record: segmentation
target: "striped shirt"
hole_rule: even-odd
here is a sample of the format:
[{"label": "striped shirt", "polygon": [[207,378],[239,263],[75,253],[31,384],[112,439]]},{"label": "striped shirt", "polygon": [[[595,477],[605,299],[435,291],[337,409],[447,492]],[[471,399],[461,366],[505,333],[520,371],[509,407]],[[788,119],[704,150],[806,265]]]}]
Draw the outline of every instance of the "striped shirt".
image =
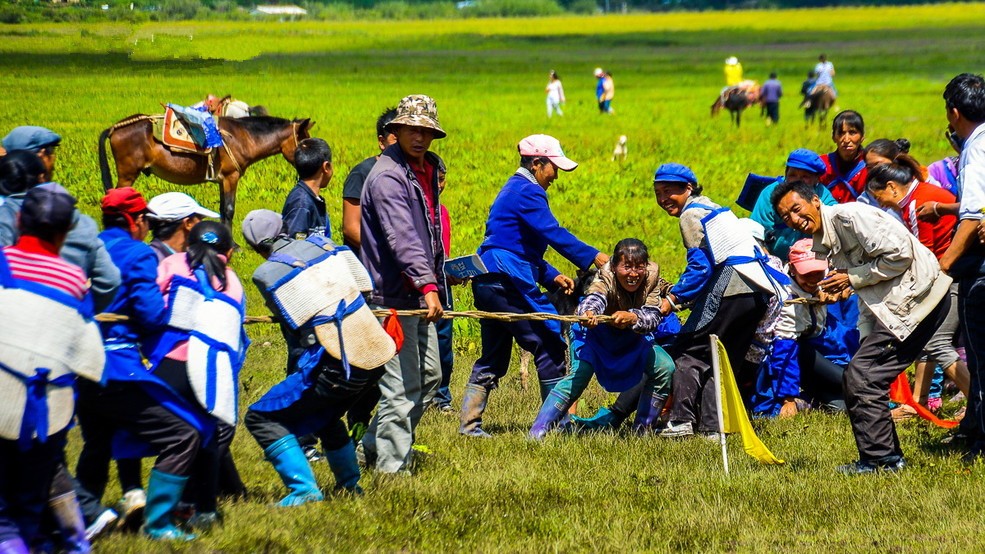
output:
[{"label": "striped shirt", "polygon": [[16,245],[3,248],[11,273],[15,278],[38,283],[48,286],[81,300],[88,292],[87,277],[82,269],[59,258],[57,253],[52,253],[49,245],[33,236],[22,236]]}]

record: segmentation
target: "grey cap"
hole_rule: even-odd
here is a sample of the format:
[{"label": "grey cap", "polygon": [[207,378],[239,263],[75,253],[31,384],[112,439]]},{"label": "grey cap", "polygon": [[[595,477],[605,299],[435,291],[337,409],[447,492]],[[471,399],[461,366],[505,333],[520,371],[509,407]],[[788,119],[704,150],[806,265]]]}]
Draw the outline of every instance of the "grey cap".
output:
[{"label": "grey cap", "polygon": [[276,212],[268,209],[260,209],[251,211],[247,214],[243,221],[241,229],[244,237],[250,246],[255,247],[263,242],[278,237],[283,231],[283,225],[282,216]]},{"label": "grey cap", "polygon": [[8,151],[20,150],[37,151],[44,147],[58,144],[62,141],[60,136],[47,128],[36,126],[19,126],[14,129],[2,139],[3,148]]},{"label": "grey cap", "polygon": [[20,224],[23,234],[30,234],[34,231],[49,229],[57,231],[67,231],[72,227],[76,203],[76,199],[65,189],[57,183],[52,182],[39,185],[29,190],[25,196],[20,215]]}]

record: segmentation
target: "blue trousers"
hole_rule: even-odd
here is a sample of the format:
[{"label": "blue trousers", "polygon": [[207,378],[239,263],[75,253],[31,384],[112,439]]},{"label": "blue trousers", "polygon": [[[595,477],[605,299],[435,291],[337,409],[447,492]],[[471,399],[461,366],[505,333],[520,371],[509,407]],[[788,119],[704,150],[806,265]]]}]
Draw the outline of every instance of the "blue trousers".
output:
[{"label": "blue trousers", "polygon": [[50,488],[56,467],[61,460],[67,431],[62,431],[52,436],[43,444],[35,440],[27,451],[20,450],[16,441],[0,439],[0,543],[20,537],[28,546],[39,541],[39,530],[43,512],[47,503]]},{"label": "blue trousers", "polygon": [[454,363],[453,338],[453,320],[449,319],[443,319],[435,323],[438,339],[439,358],[442,377],[434,401],[435,405],[450,405],[452,400],[449,385]]},{"label": "blue trousers", "polygon": [[[482,348],[480,357],[474,364],[469,383],[480,385],[489,389],[496,388],[500,379],[507,373],[512,353],[512,344],[515,339],[520,347],[532,353],[540,381],[555,379],[565,376],[565,352],[567,347],[560,334],[553,331],[542,321],[532,321],[504,322],[482,319],[480,325]],[[526,313],[531,311],[530,304],[510,281],[508,276],[501,274],[488,274],[472,282],[475,306],[478,310],[494,312]]]}]

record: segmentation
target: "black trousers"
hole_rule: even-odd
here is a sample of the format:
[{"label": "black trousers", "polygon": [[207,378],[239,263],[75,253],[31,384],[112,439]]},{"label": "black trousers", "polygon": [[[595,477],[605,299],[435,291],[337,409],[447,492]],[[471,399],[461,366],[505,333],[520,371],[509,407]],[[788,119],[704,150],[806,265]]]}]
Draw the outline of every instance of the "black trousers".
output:
[{"label": "black trousers", "polygon": [[[76,478],[81,488],[80,497],[91,496],[82,501],[90,506],[93,498],[98,502],[103,495],[107,483],[109,462],[112,456],[112,437],[117,430],[125,430],[137,439],[148,444],[159,453],[154,467],[159,471],[173,475],[186,476],[190,474],[202,440],[194,427],[160,405],[137,385],[129,383],[110,382],[106,388],[86,381],[79,381],[78,386],[77,414],[84,442],[76,469]],[[87,516],[91,516],[91,507],[86,509]]]},{"label": "black trousers", "polygon": [[27,451],[20,450],[16,441],[0,439],[0,543],[20,537],[29,545],[40,542],[39,530],[43,513],[49,497],[49,493],[57,465],[63,458],[66,432],[62,431],[52,436],[43,444],[35,440]]},{"label": "black trousers", "polygon": [[917,359],[926,344],[945,320],[950,306],[950,295],[946,295],[939,303],[904,341],[900,341],[880,322],[876,321],[871,333],[865,337],[844,374],[844,385],[846,405],[854,436],[861,460],[879,463],[890,463],[900,459],[903,455],[889,408],[889,388],[898,375]]},{"label": "black trousers", "polygon": [[[480,320],[481,354],[474,364],[468,383],[480,385],[488,389],[496,388],[501,378],[507,373],[512,354],[512,346],[514,339],[520,347],[532,353],[540,382],[557,379],[566,375],[566,358],[567,346],[560,333],[553,331],[542,321],[526,321],[506,322],[485,319]],[[472,280],[472,287],[476,309],[493,312],[525,313],[530,311],[530,304],[505,274],[487,274]]]},{"label": "black trousers", "polygon": [[343,371],[338,362],[326,357],[326,366],[319,371],[314,385],[303,392],[298,400],[284,409],[268,412],[249,409],[244,419],[245,426],[264,451],[283,436],[313,433],[321,440],[323,449],[328,451],[340,449],[350,440],[346,426],[342,419],[345,414],[367,391],[379,389],[378,382],[383,373],[383,367],[369,371],[352,367],[350,379],[346,379]]},{"label": "black trousers", "polygon": [[690,422],[696,423],[698,432],[714,432],[718,430],[716,392],[714,386],[708,386],[713,377],[711,354],[710,335],[717,335],[726,349],[731,367],[737,372],[744,362],[745,355],[755,334],[757,327],[767,308],[767,299],[765,293],[754,292],[723,298],[715,316],[705,327],[687,335],[681,335],[669,351],[677,366],[672,379],[673,399],[669,420],[676,423]]}]

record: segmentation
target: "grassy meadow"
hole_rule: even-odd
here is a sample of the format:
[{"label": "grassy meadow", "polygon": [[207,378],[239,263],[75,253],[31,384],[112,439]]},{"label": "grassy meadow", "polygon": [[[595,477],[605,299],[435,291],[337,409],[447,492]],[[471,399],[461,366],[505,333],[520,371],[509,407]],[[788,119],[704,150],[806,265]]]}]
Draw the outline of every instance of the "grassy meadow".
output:
[{"label": "grassy meadow", "polygon": [[[730,205],[748,172],[780,174],[788,151],[803,146],[825,153],[831,149],[830,128],[805,127],[797,108],[800,84],[822,51],[835,63],[841,109],[857,109],[866,117],[866,139],[907,137],[924,164],[948,155],[941,89],[953,75],[984,70],[985,3],[900,7],[497,20],[313,23],[193,23],[0,26],[0,133],[20,124],[46,125],[64,136],[55,177],[79,197],[85,211],[96,215],[101,191],[96,152],[98,132],[132,113],[158,113],[163,102],[191,104],[211,92],[265,105],[274,116],[314,118],[314,135],[325,138],[334,149],[336,178],[325,192],[334,233],[340,236],[342,183],[350,168],[374,152],[376,115],[409,93],[433,95],[448,137],[432,146],[450,165],[444,200],[453,219],[453,254],[471,253],[481,240],[488,206],[516,164],[516,142],[538,131],[557,136],[580,168],[561,177],[549,193],[555,214],[578,236],[606,251],[624,237],[639,237],[672,279],[684,265],[677,223],[655,205],[650,184],[653,171],[663,161],[690,164],[711,198]],[[226,525],[188,545],[156,544],[134,536],[114,536],[98,544],[104,551],[135,552],[564,551],[750,551],[971,552],[984,550],[985,466],[966,467],[938,444],[945,432],[916,422],[902,425],[901,435],[911,468],[900,475],[850,479],[834,475],[833,466],[853,459],[855,451],[846,417],[815,414],[755,425],[764,441],[787,465],[761,468],[743,454],[738,437],[731,437],[732,476],[724,477],[717,446],[701,440],[670,442],[619,434],[578,438],[557,436],[535,445],[524,438],[540,401],[534,384],[524,391],[514,370],[492,395],[487,421],[496,438],[478,442],[457,437],[457,418],[426,413],[417,438],[432,451],[411,479],[364,474],[365,496],[282,511],[268,506],[284,494],[283,486],[244,428],[232,445],[252,500],[224,505]],[[731,128],[726,114],[711,120],[708,108],[723,85],[722,62],[729,54],[740,57],[747,77],[761,81],[776,70],[785,88],[780,125],[766,128],[756,110],[747,112],[741,129]],[[286,161],[273,157],[250,168],[239,184],[236,225],[251,208],[279,209],[295,178]],[[253,343],[242,376],[244,406],[283,376],[283,342],[275,325],[250,326]],[[457,401],[479,345],[476,323],[456,320],[458,358],[451,390]],[[598,65],[612,71],[616,85],[613,116],[597,114],[592,69]],[[546,119],[543,90],[550,68],[559,71],[567,97],[564,118]],[[232,262],[247,285],[251,315],[265,312],[247,277],[261,260],[244,250]],[[179,188],[213,209],[219,204],[215,184]],[[142,176],[135,185],[149,196],[180,187]],[[593,384],[580,406],[588,414],[607,401],[607,395]],[[623,164],[609,159],[618,136],[628,136],[629,157]],[[327,464],[318,463],[315,471],[324,486],[333,483]],[[459,308],[472,308],[465,288],[455,291]],[[565,271],[572,267],[551,253],[550,260]]]}]

